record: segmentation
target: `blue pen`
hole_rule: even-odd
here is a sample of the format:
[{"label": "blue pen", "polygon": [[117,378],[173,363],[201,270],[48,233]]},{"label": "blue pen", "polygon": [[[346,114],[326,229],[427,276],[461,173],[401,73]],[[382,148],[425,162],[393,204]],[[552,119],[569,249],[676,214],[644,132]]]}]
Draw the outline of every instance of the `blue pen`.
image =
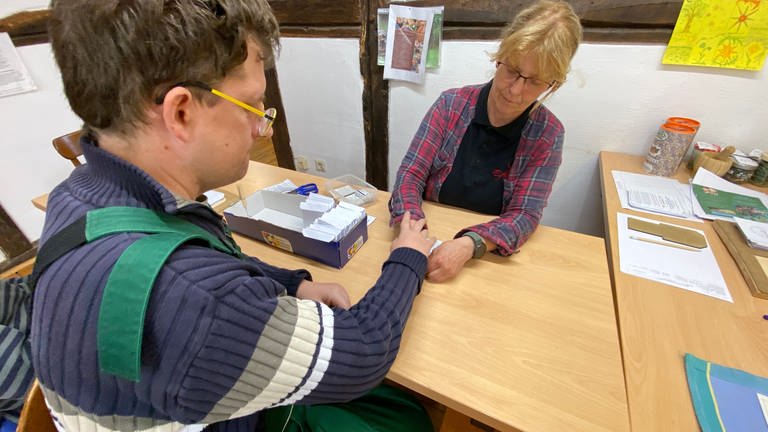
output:
[{"label": "blue pen", "polygon": [[297,188],[290,191],[287,193],[293,193],[301,195],[308,195],[313,192],[318,194],[318,188],[316,184],[314,183],[309,183],[302,185],[297,187]]}]

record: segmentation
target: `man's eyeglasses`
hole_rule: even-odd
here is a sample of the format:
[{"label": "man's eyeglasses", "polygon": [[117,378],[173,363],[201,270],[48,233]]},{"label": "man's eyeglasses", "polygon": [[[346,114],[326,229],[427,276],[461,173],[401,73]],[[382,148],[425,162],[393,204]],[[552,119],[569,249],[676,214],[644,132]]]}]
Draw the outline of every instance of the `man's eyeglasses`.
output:
[{"label": "man's eyeglasses", "polygon": [[163,94],[155,100],[156,105],[162,104],[166,93],[171,89],[177,87],[193,87],[202,89],[230,102],[235,104],[244,109],[255,114],[260,117],[259,132],[260,136],[265,136],[269,131],[276,117],[277,111],[275,108],[269,108],[263,111],[244,102],[212,87],[202,82],[196,81],[179,82],[173,85]]},{"label": "man's eyeglasses", "polygon": [[547,82],[537,78],[523,76],[519,70],[502,62],[497,62],[497,71],[500,71],[499,76],[502,80],[507,81],[511,84],[515,84],[521,77],[523,80],[523,88],[526,90],[531,90],[542,91],[555,85],[556,81]]}]

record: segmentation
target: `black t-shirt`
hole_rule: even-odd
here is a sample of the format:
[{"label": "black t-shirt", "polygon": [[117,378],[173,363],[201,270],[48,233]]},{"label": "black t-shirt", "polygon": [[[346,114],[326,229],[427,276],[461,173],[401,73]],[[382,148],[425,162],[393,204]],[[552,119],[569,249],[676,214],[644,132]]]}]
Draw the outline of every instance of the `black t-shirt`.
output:
[{"label": "black t-shirt", "polygon": [[487,104],[492,81],[482,88],[478,96],[473,120],[469,124],[458,149],[451,171],[442,186],[439,195],[439,202],[491,215],[500,215],[503,207],[504,180],[514,160],[516,150],[530,111],[531,105],[517,118],[511,122],[500,127],[492,126],[488,117]]}]

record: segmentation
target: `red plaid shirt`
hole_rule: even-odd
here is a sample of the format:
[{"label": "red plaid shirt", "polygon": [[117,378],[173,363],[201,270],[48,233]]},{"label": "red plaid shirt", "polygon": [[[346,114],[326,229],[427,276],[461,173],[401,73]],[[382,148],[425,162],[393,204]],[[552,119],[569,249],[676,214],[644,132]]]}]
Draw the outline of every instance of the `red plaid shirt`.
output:
[{"label": "red plaid shirt", "polygon": [[[456,238],[467,231],[473,231],[496,244],[498,253],[507,256],[518,250],[538,226],[558,169],[562,160],[564,129],[559,120],[543,105],[532,112],[523,130],[513,164],[506,174],[504,182],[503,206],[501,215],[489,222],[464,228],[456,234]],[[474,115],[478,96],[484,84],[444,91],[426,114],[398,170],[396,183],[389,204],[391,216],[390,224],[399,223],[404,212],[408,211],[417,219],[425,217],[421,207],[422,199],[438,201],[440,189],[452,168],[454,159],[464,134]]]}]

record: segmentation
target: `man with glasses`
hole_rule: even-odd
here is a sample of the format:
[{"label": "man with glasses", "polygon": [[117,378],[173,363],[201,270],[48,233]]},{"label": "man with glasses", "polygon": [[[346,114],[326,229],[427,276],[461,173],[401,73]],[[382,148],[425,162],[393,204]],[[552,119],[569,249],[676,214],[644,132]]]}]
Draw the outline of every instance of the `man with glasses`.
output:
[{"label": "man with glasses", "polygon": [[503,31],[499,50],[491,56],[497,67],[491,82],[445,91],[427,112],[401,164],[389,206],[394,225],[408,212],[419,218],[425,217],[421,207],[422,199],[458,206],[497,217],[485,223],[461,229],[452,240],[444,242],[430,254],[427,277],[435,283],[453,278],[468,260],[482,257],[488,250],[506,256],[516,252],[538,226],[561,161],[564,127],[541,102],[558,89],[564,81],[571,61],[581,40],[582,31],[579,19],[569,4],[558,0],[540,0],[522,11]]},{"label": "man with glasses", "polygon": [[[427,253],[434,240],[428,240],[423,221],[410,221],[408,215],[377,282],[360,302],[352,306],[346,291],[340,284],[313,282],[307,270],[285,270],[241,254],[222,218],[207,205],[194,200],[205,191],[236,182],[247,173],[250,149],[258,137],[269,136],[276,111],[264,108],[265,68],[271,67],[278,43],[278,25],[266,0],[53,0],[50,27],[51,42],[71,108],[84,122],[83,152],[87,161],[50,194],[40,250],[54,250],[67,232],[86,233],[83,243],[56,258],[38,280],[32,322],[32,355],[37,377],[59,430],[226,431],[259,431],[260,412],[273,407],[347,401],[364,395],[382,381],[396,355],[404,325],[425,273]],[[152,221],[139,218],[136,226],[160,220],[171,232],[127,229],[93,239],[93,215],[114,209],[132,214],[153,215]],[[150,277],[147,293],[115,289]],[[167,245],[174,238],[194,238],[193,242]],[[126,222],[104,219],[105,226]]]}]

